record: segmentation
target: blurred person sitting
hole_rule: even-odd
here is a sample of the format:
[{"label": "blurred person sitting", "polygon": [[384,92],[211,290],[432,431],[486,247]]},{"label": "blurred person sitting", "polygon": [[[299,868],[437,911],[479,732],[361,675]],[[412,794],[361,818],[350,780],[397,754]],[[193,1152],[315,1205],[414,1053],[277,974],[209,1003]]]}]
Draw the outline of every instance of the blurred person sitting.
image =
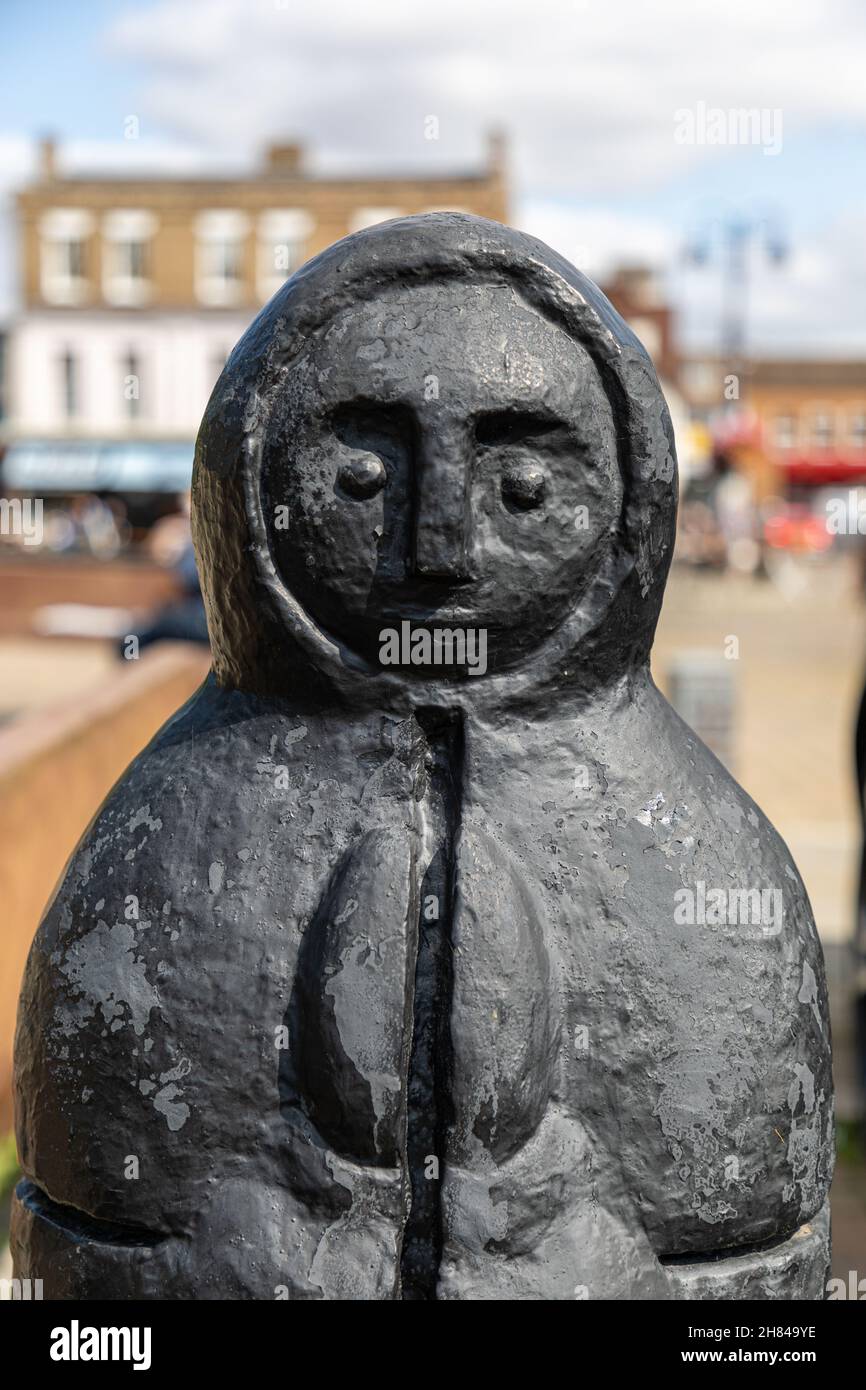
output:
[{"label": "blurred person sitting", "polygon": [[[138,634],[139,650],[160,641],[185,641],[208,645],[209,640],[204,605],[200,588],[190,528],[190,498],[188,492],[178,497],[179,509],[156,522],[147,540],[147,550],[156,562],[173,570],[181,593],[158,610]],[[122,642],[118,654],[125,655],[124,646]]]}]

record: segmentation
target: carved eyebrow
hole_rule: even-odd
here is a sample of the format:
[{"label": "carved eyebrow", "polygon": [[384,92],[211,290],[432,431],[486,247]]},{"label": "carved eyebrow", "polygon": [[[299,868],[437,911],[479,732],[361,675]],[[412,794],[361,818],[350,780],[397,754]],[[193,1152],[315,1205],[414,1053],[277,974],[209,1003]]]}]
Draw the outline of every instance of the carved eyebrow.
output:
[{"label": "carved eyebrow", "polygon": [[511,444],[543,436],[566,427],[566,423],[555,415],[542,409],[521,408],[487,412],[477,417],[475,425],[475,436],[478,443],[485,446]]},{"label": "carved eyebrow", "polygon": [[37,1217],[42,1219],[76,1241],[133,1248],[144,1247],[153,1248],[169,1238],[168,1232],[154,1230],[138,1224],[98,1218],[76,1207],[56,1201],[30,1179],[24,1179],[16,1186],[16,1195],[21,1204]]},{"label": "carved eyebrow", "polygon": [[350,428],[360,425],[405,425],[411,423],[412,413],[408,405],[400,401],[384,401],[376,399],[359,398],[338,403],[329,407],[327,413],[335,429]]},{"label": "carved eyebrow", "polygon": [[350,449],[367,451],[386,458],[393,449],[404,452],[411,448],[415,433],[415,420],[409,408],[401,402],[385,402],[377,400],[358,399],[338,404],[329,410],[326,417],[336,438]]}]

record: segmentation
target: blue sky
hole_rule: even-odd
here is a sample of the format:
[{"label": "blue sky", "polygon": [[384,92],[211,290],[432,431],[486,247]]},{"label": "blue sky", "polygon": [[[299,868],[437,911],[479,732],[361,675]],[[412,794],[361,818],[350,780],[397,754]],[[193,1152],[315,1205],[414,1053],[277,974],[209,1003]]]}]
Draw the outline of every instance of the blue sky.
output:
[{"label": "blue sky", "polygon": [[0,87],[0,128],[8,133],[50,128],[83,138],[109,138],[118,134],[118,113],[126,107],[142,71],[133,59],[123,60],[118,56],[107,59],[103,49],[103,38],[113,19],[127,7],[111,0],[89,0],[75,5],[57,0],[5,0],[3,7],[4,80]]},{"label": "blue sky", "polygon": [[[66,168],[125,168],[133,161],[176,171],[252,164],[265,141],[277,135],[302,137],[322,170],[470,168],[483,155],[485,130],[501,124],[510,136],[515,220],[600,277],[620,259],[656,265],[681,313],[682,332],[689,342],[712,347],[718,335],[720,284],[715,270],[687,271],[680,260],[683,246],[713,220],[772,218],[791,249],[786,265],[771,269],[754,255],[749,334],[756,351],[866,354],[866,276],[861,249],[866,238],[866,16],[855,0],[729,0],[723,8],[703,0],[619,0],[534,0],[439,0],[435,7],[408,6],[395,0],[164,0],[61,2],[7,0],[3,8],[4,82],[0,86],[0,190],[5,195],[28,177],[36,136],[49,130],[60,138]],[[781,113],[782,151],[768,156],[758,145],[688,146],[674,140],[675,112],[701,105],[725,112],[743,107]],[[0,304],[14,311],[14,242],[8,199],[0,237]],[[435,144],[423,138],[424,119],[435,112],[442,132]],[[140,120],[141,140],[123,141],[124,120],[131,114]]]}]

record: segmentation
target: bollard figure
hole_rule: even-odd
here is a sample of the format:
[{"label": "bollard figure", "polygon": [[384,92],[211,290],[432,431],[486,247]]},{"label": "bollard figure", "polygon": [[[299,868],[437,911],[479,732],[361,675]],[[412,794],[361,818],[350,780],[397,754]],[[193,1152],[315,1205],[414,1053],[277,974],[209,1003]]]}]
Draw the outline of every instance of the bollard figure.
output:
[{"label": "bollard figure", "polygon": [[12,1219],[16,1274],[42,1278],[47,1297],[339,1300],[818,1299],[825,1295],[833,1134],[827,1003],[822,957],[805,891],[780,836],[655,689],[648,662],[674,539],[677,473],[668,413],[647,354],[594,285],[537,240],[469,215],[434,214],[388,222],[339,242],[299,270],[261,313],[232,354],[208,405],[196,448],[194,532],[214,658],[209,680],[131,765],[85,836],[35,939],[24,982],[17,1041],[17,1125],[23,1172]]}]

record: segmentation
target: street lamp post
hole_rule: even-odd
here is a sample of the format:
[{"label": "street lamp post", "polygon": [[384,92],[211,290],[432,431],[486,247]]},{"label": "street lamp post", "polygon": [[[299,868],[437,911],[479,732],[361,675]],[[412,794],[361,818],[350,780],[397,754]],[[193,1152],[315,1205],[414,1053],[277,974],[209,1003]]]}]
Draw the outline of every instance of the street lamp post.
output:
[{"label": "street lamp post", "polygon": [[[781,264],[787,257],[787,246],[772,221],[766,218],[731,217],[697,237],[687,249],[687,259],[696,266],[705,267],[715,262],[720,265],[722,281],[722,300],[720,334],[720,349],[722,360],[741,385],[748,374],[747,331],[749,281],[756,254],[772,265]],[[728,403],[735,406],[741,392]]]}]

